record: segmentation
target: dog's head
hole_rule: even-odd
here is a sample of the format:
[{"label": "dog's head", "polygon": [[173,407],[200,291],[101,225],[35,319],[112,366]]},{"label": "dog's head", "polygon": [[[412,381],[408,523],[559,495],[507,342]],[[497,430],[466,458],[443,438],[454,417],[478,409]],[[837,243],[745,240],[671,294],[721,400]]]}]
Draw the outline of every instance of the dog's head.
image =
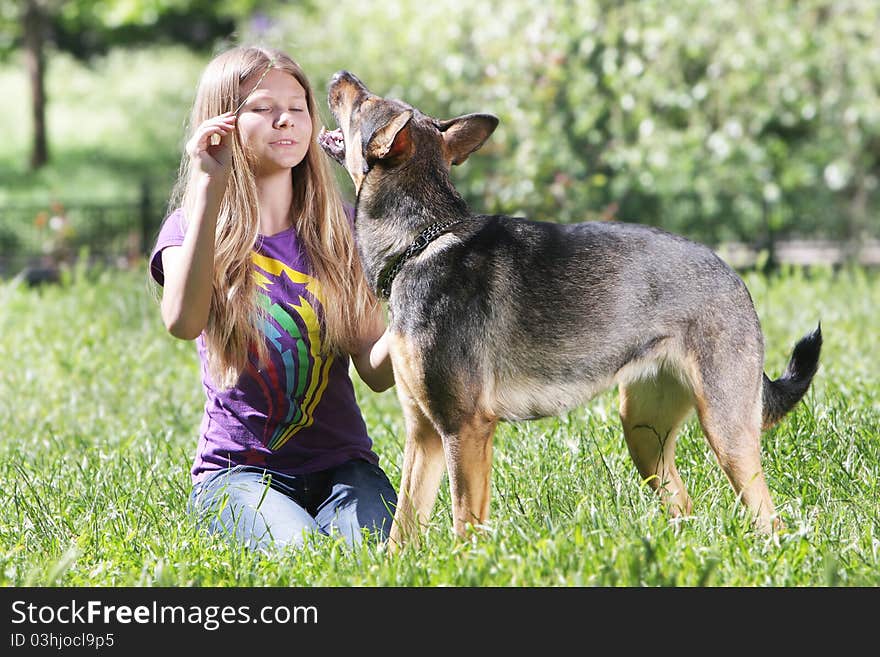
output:
[{"label": "dog's head", "polygon": [[359,193],[366,174],[375,166],[390,168],[401,166],[415,156],[431,161],[437,159],[447,168],[465,161],[469,155],[480,147],[496,128],[499,119],[491,114],[470,114],[447,120],[437,120],[398,100],[386,99],[371,93],[359,79],[347,71],[340,71],[334,75],[329,86],[328,105],[339,127],[332,131],[322,130],[318,141],[327,154],[346,168],[354,183],[356,193]]}]

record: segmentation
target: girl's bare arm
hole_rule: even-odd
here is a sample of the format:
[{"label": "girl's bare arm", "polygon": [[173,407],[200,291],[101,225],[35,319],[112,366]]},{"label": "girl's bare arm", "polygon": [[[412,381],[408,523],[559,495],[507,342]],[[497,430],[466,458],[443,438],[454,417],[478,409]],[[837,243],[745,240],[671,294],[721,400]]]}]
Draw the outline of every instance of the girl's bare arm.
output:
[{"label": "girl's bare arm", "polygon": [[367,338],[357,351],[351,355],[356,370],[361,379],[375,392],[383,392],[394,385],[394,376],[389,349],[389,335],[384,320],[379,310]]},{"label": "girl's bare arm", "polygon": [[[186,147],[195,168],[196,201],[187,218],[187,228],[183,245],[163,249],[164,289],[160,306],[163,322],[170,333],[176,337],[188,340],[195,339],[207,325],[212,292],[214,244],[216,222],[229,174],[230,157],[228,141],[235,125],[235,114],[227,113],[206,121],[200,125]],[[210,144],[215,135],[219,136],[219,145]]]}]

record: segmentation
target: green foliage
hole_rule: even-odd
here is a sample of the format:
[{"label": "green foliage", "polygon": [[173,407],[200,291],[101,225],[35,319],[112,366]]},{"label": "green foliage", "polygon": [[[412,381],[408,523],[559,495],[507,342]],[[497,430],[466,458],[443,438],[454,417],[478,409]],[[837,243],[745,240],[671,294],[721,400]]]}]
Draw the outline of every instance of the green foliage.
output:
[{"label": "green foliage", "polygon": [[22,44],[22,18],[29,4],[34,6],[44,18],[46,36],[51,44],[58,49],[82,58],[105,53],[113,47],[163,43],[181,43],[193,48],[210,48],[217,38],[226,38],[234,32],[237,21],[247,17],[264,2],[257,0],[225,0],[221,2],[205,0],[0,0],[0,55],[7,54]]},{"label": "green foliage", "polygon": [[[433,2],[363,0],[326,7],[318,3],[230,2],[216,4],[216,12],[239,17],[239,28],[229,42],[261,42],[282,47],[303,64],[320,96],[333,72],[346,67],[378,93],[402,98],[440,118],[476,111],[496,112],[502,122],[486,146],[453,172],[459,188],[477,211],[504,212],[566,222],[605,217],[658,225],[713,244],[735,238],[753,243],[789,235],[859,239],[880,234],[880,5],[873,0],[753,2],[548,0],[544,2],[440,0]],[[48,71],[49,135],[54,161],[38,174],[25,171],[29,126],[27,81],[16,57],[0,73],[4,92],[0,104],[8,125],[17,126],[0,145],[0,203],[34,200],[72,202],[82,197],[135,199],[143,177],[152,180],[159,201],[172,185],[181,151],[184,118],[208,54],[193,54],[177,46],[114,50],[83,67],[68,55],[52,51]],[[88,20],[110,29],[129,20],[148,27],[150,17],[179,6],[177,1],[83,2],[62,3],[71,23]],[[20,5],[0,0],[1,29]],[[352,194],[348,178],[338,169],[340,183]],[[160,29],[151,29],[156,44],[164,38]]]},{"label": "green foliage", "polygon": [[0,68],[0,84],[7,92],[0,100],[0,109],[11,124],[23,127],[8,135],[0,147],[0,223],[4,223],[2,206],[39,203],[48,207],[54,200],[69,205],[87,202],[135,202],[142,181],[150,181],[159,207],[164,207],[164,198],[173,183],[181,157],[185,123],[205,57],[179,46],[136,49],[115,49],[86,66],[69,55],[57,53],[52,56],[47,73],[49,142],[53,145],[53,160],[36,174],[27,170],[28,126],[27,80],[19,67]]},{"label": "green foliage", "polygon": [[279,8],[274,32],[266,35],[299,57],[320,87],[336,67],[351,69],[376,93],[400,97],[440,118],[473,111],[496,112],[502,123],[490,143],[458,171],[459,186],[479,208],[567,222],[606,215],[656,225],[712,242],[735,238],[752,241],[780,234],[822,235],[838,238],[860,238],[866,233],[878,234],[880,201],[880,5],[872,0],[773,2],[706,2],[702,0],[628,2],[549,0],[541,2],[443,0],[433,3],[368,1],[344,4],[344,10],[316,14],[291,8]]},{"label": "green foliage", "polygon": [[[548,586],[589,585],[628,586],[877,586],[880,582],[880,489],[880,388],[872,355],[880,351],[876,309],[880,302],[880,276],[863,271],[785,270],[772,277],[746,276],[766,334],[768,375],[779,376],[795,341],[821,318],[826,340],[819,374],[804,402],[763,438],[763,459],[770,489],[789,530],[772,540],[752,533],[694,418],[688,421],[679,441],[677,463],[696,505],[693,517],[671,524],[648,486],[639,480],[622,439],[613,390],[562,417],[501,426],[496,436],[491,518],[485,532],[460,541],[452,534],[448,485],[443,484],[425,545],[393,557],[371,542],[353,551],[328,538],[303,549],[269,557],[247,553],[198,532],[185,510],[191,464],[203,402],[194,345],[171,338],[161,326],[157,305],[146,288],[144,266],[127,272],[80,269],[67,272],[61,285],[30,289],[10,283],[0,286],[0,490],[0,585],[134,586]],[[375,395],[356,380],[356,388],[375,447],[395,487],[399,485],[404,427],[394,390]]]}]

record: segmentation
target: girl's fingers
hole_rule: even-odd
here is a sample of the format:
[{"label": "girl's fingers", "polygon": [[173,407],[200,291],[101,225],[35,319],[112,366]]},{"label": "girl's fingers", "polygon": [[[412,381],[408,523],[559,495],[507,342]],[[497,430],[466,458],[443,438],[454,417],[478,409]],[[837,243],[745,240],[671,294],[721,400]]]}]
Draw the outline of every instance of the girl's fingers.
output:
[{"label": "girl's fingers", "polygon": [[235,116],[231,116],[221,115],[221,116],[210,119],[202,123],[195,131],[196,135],[203,136],[218,129],[223,129],[227,132],[235,128],[236,118]]},{"label": "girl's fingers", "polygon": [[210,146],[215,146],[219,144],[222,138],[234,131],[234,126],[223,124],[218,125],[203,127],[197,132],[192,141],[192,145],[195,150],[202,150]]},{"label": "girl's fingers", "polygon": [[191,157],[200,157],[210,149],[221,145],[223,138],[235,130],[237,116],[232,112],[228,112],[211,118],[199,125],[192,137],[188,149]]},{"label": "girl's fingers", "polygon": [[201,130],[208,131],[219,129],[229,132],[235,128],[235,119],[233,116],[232,118],[219,120],[215,122],[208,123],[201,125]]},{"label": "girl's fingers", "polygon": [[224,115],[218,118],[218,121],[206,132],[209,136],[208,141],[208,145],[212,146],[216,146],[220,144],[221,138],[225,136],[234,130],[236,117],[233,115],[228,116]]}]

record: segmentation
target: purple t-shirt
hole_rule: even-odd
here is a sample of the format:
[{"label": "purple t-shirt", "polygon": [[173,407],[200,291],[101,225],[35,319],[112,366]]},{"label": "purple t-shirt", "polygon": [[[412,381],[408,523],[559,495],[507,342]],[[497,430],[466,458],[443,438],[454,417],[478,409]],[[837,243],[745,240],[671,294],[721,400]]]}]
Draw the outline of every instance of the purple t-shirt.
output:
[{"label": "purple t-shirt", "polygon": [[[378,464],[348,373],[349,359],[321,353],[322,332],[320,328],[321,296],[319,283],[309,273],[311,269],[294,229],[290,228],[272,236],[261,236],[252,255],[253,274],[258,286],[258,302],[266,311],[263,325],[268,351],[268,361],[261,369],[253,358],[235,386],[227,390],[218,390],[208,376],[204,336],[199,336],[196,341],[202,372],[202,382],[207,397],[192,474],[194,483],[216,470],[240,464],[254,465],[287,474],[302,474],[330,468],[357,457]],[[150,260],[151,274],[160,285],[164,283],[161,254],[165,247],[182,245],[185,232],[182,211],[176,210],[164,222]]]}]

